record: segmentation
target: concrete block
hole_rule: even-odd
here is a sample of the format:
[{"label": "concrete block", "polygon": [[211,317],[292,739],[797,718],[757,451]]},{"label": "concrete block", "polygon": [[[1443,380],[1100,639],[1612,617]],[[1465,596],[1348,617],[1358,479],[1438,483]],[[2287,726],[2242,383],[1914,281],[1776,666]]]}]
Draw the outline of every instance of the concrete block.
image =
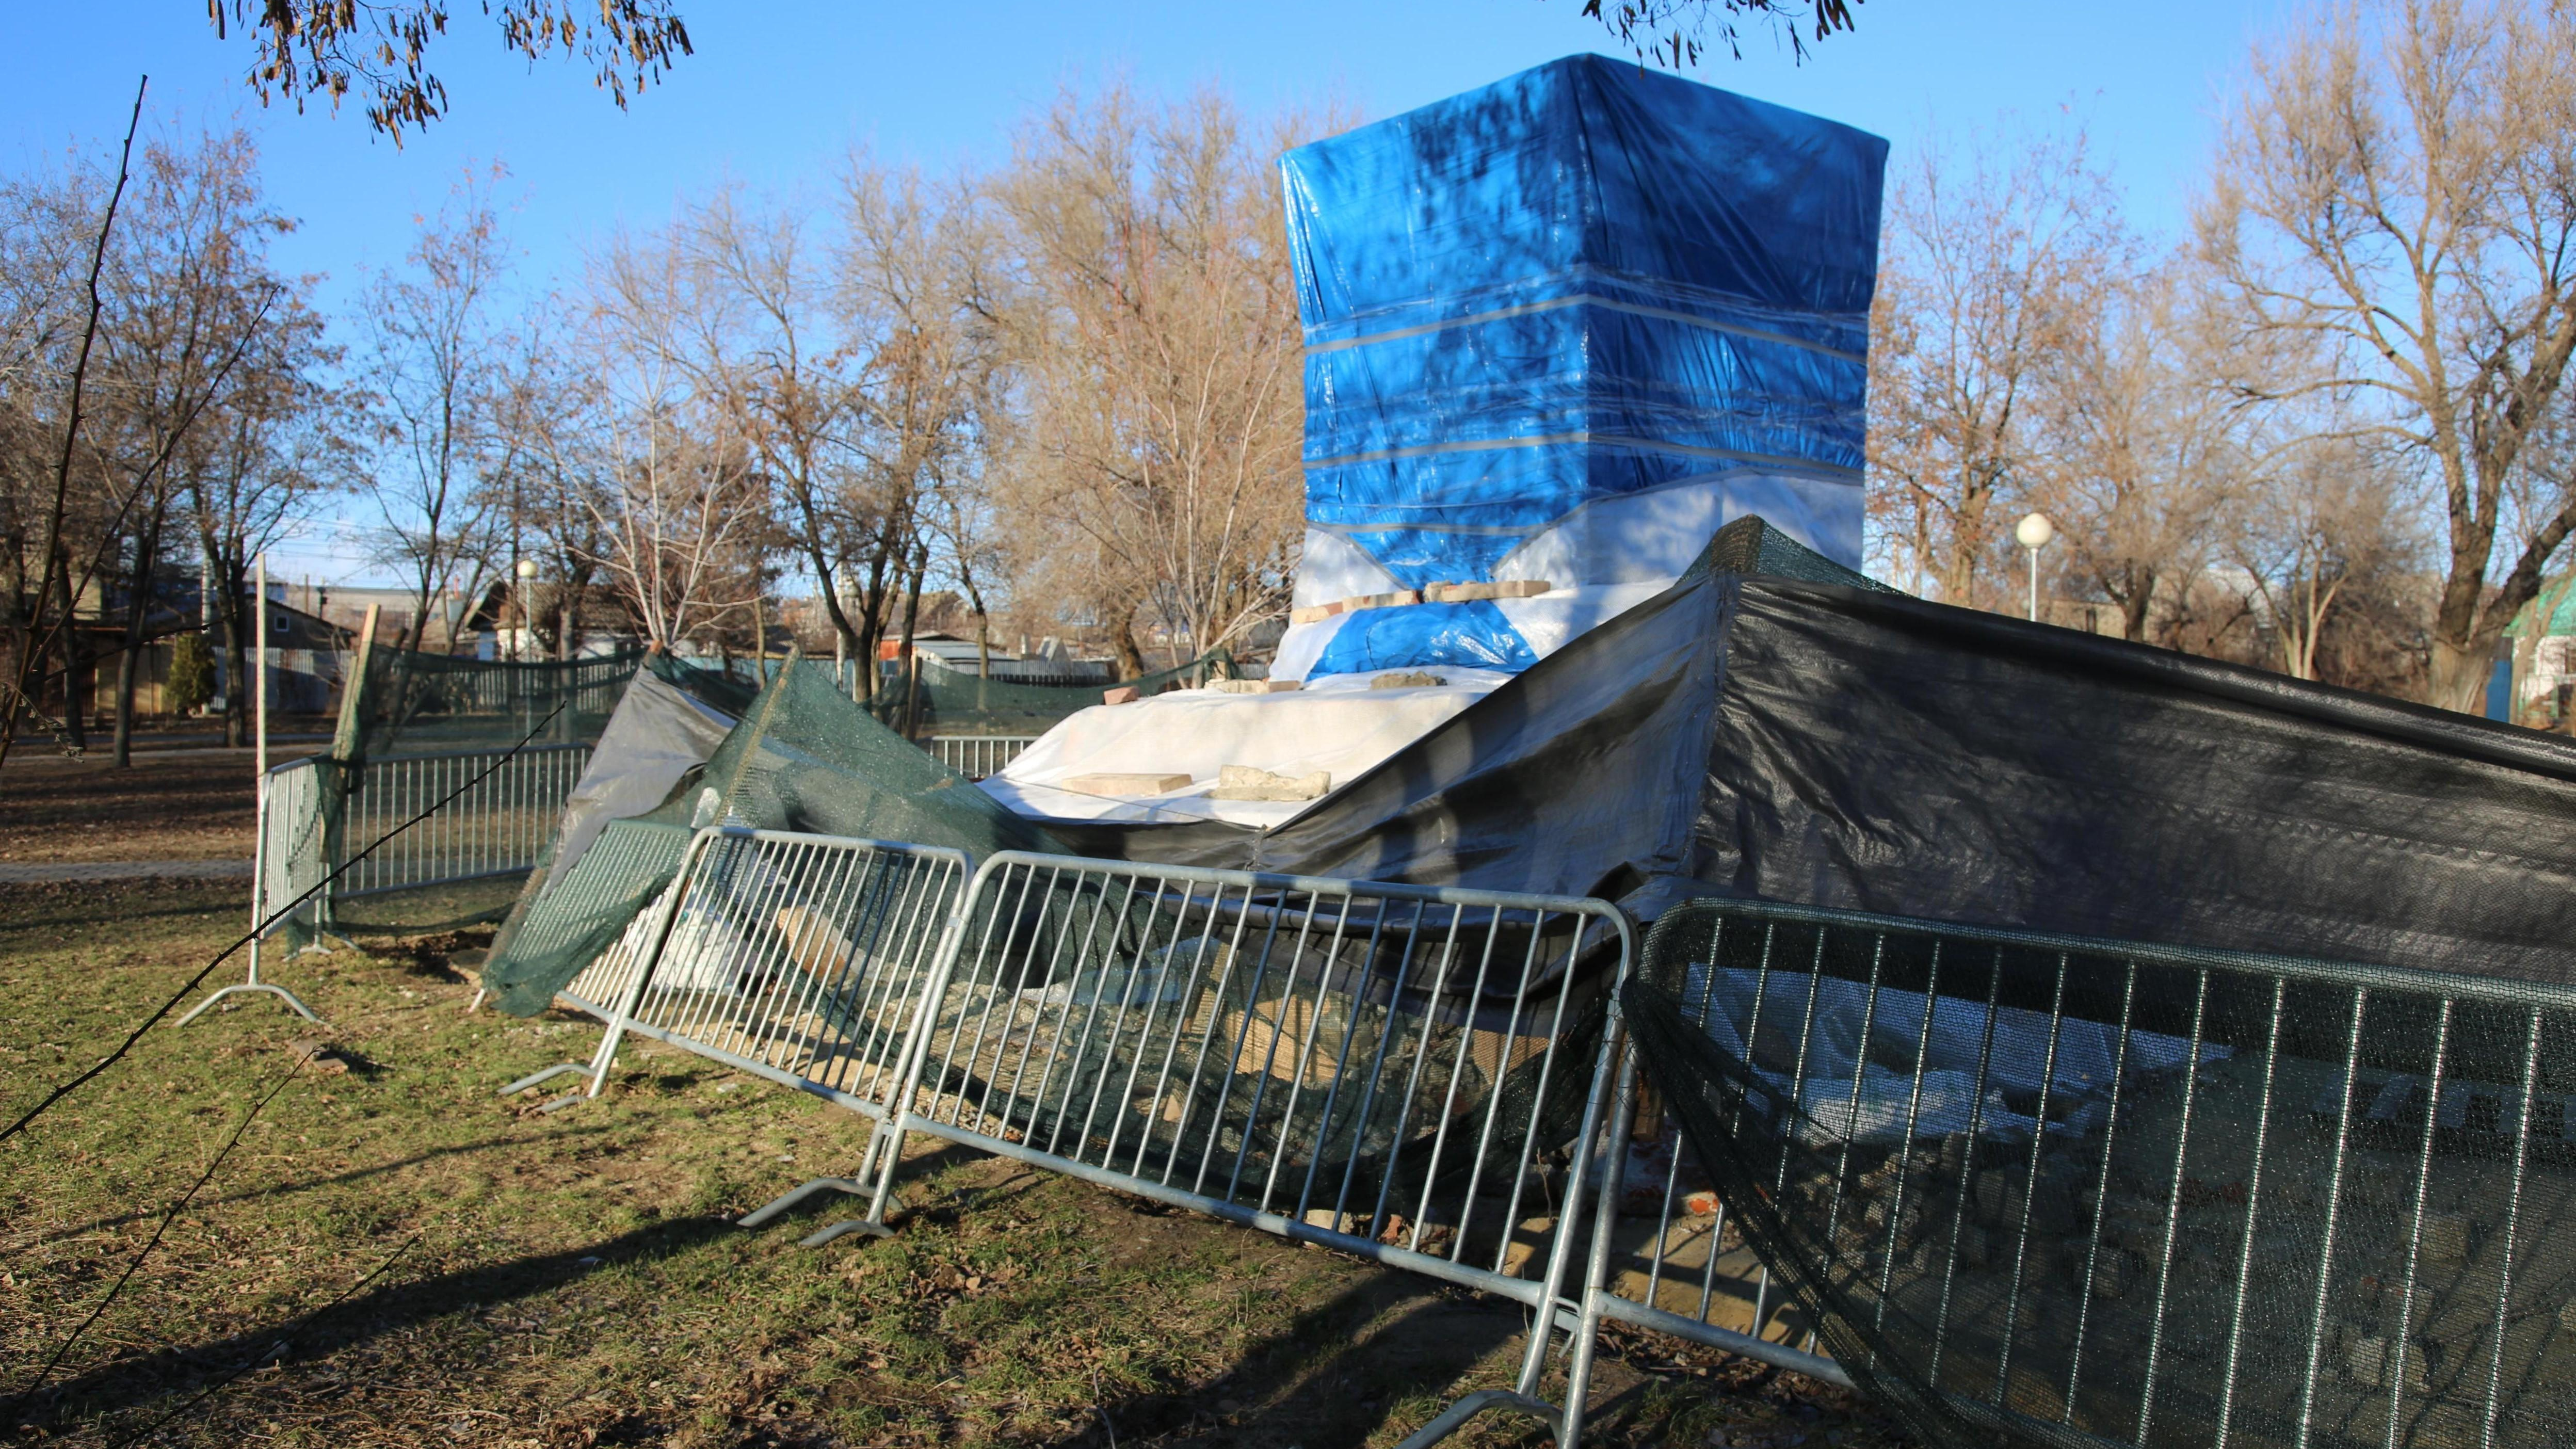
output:
[{"label": "concrete block", "polygon": [[1103,691],[1103,703],[1107,705],[1119,705],[1137,701],[1141,696],[1139,690],[1133,686],[1121,686]]},{"label": "concrete block", "polygon": [[1375,675],[1368,686],[1373,689],[1418,688],[1444,686],[1447,682],[1445,678],[1425,673],[1413,672],[1392,672]]},{"label": "concrete block", "polygon": [[1060,782],[1060,787],[1079,793],[1107,796],[1149,795],[1165,793],[1192,784],[1192,777],[1185,773],[1124,773],[1106,772],[1074,776]]},{"label": "concrete block", "polygon": [[[2396,1367],[2400,1357],[2386,1336],[2355,1336],[2347,1347],[2347,1370],[2356,1382],[2369,1387],[2387,1387],[2390,1371]],[[2428,1392],[2427,1357],[2422,1345],[2409,1342],[2402,1345],[2402,1364],[2406,1390],[2418,1393]]]},{"label": "concrete block", "polygon": [[2431,1214],[2424,1219],[2421,1236],[2421,1256],[2425,1262],[2437,1264],[2457,1264],[2465,1261],[2470,1253],[2472,1230],[2470,1219],[2464,1214]]}]

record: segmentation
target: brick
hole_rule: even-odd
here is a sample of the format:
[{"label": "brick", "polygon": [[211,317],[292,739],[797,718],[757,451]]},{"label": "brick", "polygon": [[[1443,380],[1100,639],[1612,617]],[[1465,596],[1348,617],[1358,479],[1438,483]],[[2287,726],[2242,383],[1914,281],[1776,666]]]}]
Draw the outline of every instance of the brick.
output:
[{"label": "brick", "polygon": [[1138,688],[1131,686],[1121,686],[1103,691],[1103,703],[1107,705],[1120,705],[1137,701],[1141,697]]}]

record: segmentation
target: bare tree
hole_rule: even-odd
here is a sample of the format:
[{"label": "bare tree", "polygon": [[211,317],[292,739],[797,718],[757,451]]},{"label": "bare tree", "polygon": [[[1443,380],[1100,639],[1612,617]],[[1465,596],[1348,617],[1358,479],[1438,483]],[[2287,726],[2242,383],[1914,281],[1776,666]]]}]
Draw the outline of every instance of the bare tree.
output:
[{"label": "bare tree", "polygon": [[[281,385],[259,371],[281,360],[265,333],[298,318],[309,340],[314,319],[298,310],[291,285],[268,268],[265,243],[290,225],[266,207],[258,185],[256,152],[245,133],[201,135],[192,146],[158,142],[149,148],[116,275],[118,303],[103,339],[115,424],[113,442],[97,450],[100,487],[122,529],[92,562],[90,572],[116,574],[126,599],[117,671],[114,764],[129,765],[140,659],[165,575],[173,509],[191,506],[170,468],[194,426],[244,393]],[[122,561],[108,556],[121,544]]]},{"label": "bare tree", "polygon": [[[133,144],[145,93],[139,84],[113,186],[93,222],[79,228],[83,245],[44,247],[40,243],[35,285],[84,273],[68,271],[85,252],[84,306],[40,297],[13,311],[25,319],[20,337],[31,346],[9,368],[21,390],[12,430],[21,446],[13,459],[5,524],[12,570],[5,602],[12,651],[5,696],[0,696],[0,762],[8,755],[21,709],[34,706],[46,649],[61,644],[66,712],[77,730],[78,704],[71,697],[79,674],[72,616],[75,598],[65,534],[71,515],[71,477],[79,449],[85,385],[105,303],[101,283],[117,210],[128,181]],[[56,201],[35,207],[36,220],[82,214],[83,206]]]},{"label": "bare tree", "polygon": [[[556,320],[573,305],[552,294],[538,300],[524,315],[515,351],[501,371],[493,399],[493,426],[510,441],[500,468],[483,480],[486,505],[507,519],[513,587],[519,590],[523,624],[558,660],[573,658],[583,643],[583,606],[611,548],[598,502],[607,463],[595,443],[604,433],[607,392]],[[538,579],[518,582],[516,567],[523,558],[538,562]]]},{"label": "bare tree", "polygon": [[[847,335],[867,356],[856,391],[852,443],[861,467],[843,504],[851,539],[850,565],[866,571],[846,593],[858,609],[854,638],[858,658],[872,661],[888,627],[899,627],[902,657],[910,664],[922,590],[935,544],[949,536],[939,524],[968,517],[975,505],[957,494],[979,491],[985,481],[993,411],[1005,363],[997,320],[1008,304],[995,241],[970,188],[935,184],[917,172],[884,170],[854,155],[842,191],[846,234],[839,291]],[[963,555],[951,554],[951,564],[972,567]],[[872,666],[861,677],[873,688]]]},{"label": "bare tree", "polygon": [[783,532],[816,584],[828,618],[851,652],[858,653],[862,632],[843,607],[845,563],[865,550],[865,507],[858,495],[861,460],[853,440],[863,408],[858,376],[866,365],[865,344],[843,329],[834,260],[812,234],[813,220],[797,207],[756,208],[736,189],[726,189],[685,214],[675,230],[676,261],[697,273],[693,294],[700,303],[687,318],[672,360],[724,411],[778,491]]},{"label": "bare tree", "polygon": [[586,358],[603,387],[603,408],[581,445],[591,451],[590,484],[579,496],[605,547],[592,560],[618,591],[650,645],[667,653],[740,611],[753,599],[743,579],[758,572],[772,536],[766,479],[732,409],[695,382],[681,361],[695,317],[710,302],[699,289],[704,277],[668,238],[619,238],[592,267]]},{"label": "bare tree", "polygon": [[245,687],[253,632],[253,562],[283,539],[289,526],[329,484],[329,462],[345,445],[326,428],[332,404],[315,375],[334,360],[324,345],[322,318],[289,298],[254,332],[251,348],[216,406],[185,434],[172,460],[173,482],[186,498],[223,638],[227,743],[247,744],[250,704]]},{"label": "bare tree", "polygon": [[1016,516],[1028,523],[1053,564],[1079,568],[1123,670],[1142,672],[1137,621],[1159,622],[1185,653],[1227,642],[1282,606],[1302,516],[1300,341],[1269,160],[1276,147],[1255,144],[1234,109],[1214,94],[1156,109],[1115,88],[1087,100],[1067,95],[1023,135],[1013,164],[994,189],[1010,222],[1025,289],[1011,316],[1029,411],[1012,475]]},{"label": "bare tree", "polygon": [[2202,250],[2225,282],[2246,346],[2229,380],[2248,397],[2289,403],[2319,396],[2356,396],[2378,434],[2417,453],[2436,482],[2445,529],[2443,582],[2432,615],[2429,691],[2438,706],[2476,710],[2504,627],[2538,591],[2544,569],[2576,523],[2576,492],[2557,479],[2499,580],[2491,580],[2514,481],[2576,354],[2576,65],[2576,13],[2540,2],[2410,3],[2322,10],[2258,52],[2228,125],[2214,188],[2198,219]]},{"label": "bare tree", "polygon": [[2119,610],[2123,637],[2139,642],[2154,637],[2160,603],[2178,607],[2216,546],[2216,524],[2244,454],[2228,398],[2211,384],[2188,314],[2191,298],[2170,265],[2129,277],[2101,277],[2057,330],[2059,344],[2042,358],[2031,414],[2030,502],[2054,519],[2062,541],[2049,558],[2064,591],[2106,600]]},{"label": "bare tree", "polygon": [[2101,288],[2134,272],[2133,250],[2106,179],[2093,164],[2084,133],[2075,129],[2011,149],[1980,138],[1964,148],[1930,145],[1896,185],[1886,227],[1871,356],[1871,503],[1882,558],[1924,593],[1927,579],[1947,603],[1977,604],[1981,568],[2002,546],[2002,506],[2035,482],[2040,441],[2036,407],[2047,369],[2101,306]]},{"label": "bare tree", "polygon": [[2376,581],[2414,564],[2418,547],[2409,481],[2388,448],[2321,425],[2260,461],[2234,497],[2228,553],[2258,596],[2273,644],[2273,665],[2296,679],[2320,679],[2320,651],[2338,607]]},{"label": "bare tree", "polygon": [[465,178],[440,214],[423,222],[402,272],[378,276],[362,304],[362,413],[375,446],[355,462],[357,487],[372,500],[382,523],[381,550],[384,561],[407,576],[416,604],[398,642],[423,648],[435,603],[442,594],[469,599],[479,594],[492,562],[493,528],[501,519],[485,475],[507,471],[521,438],[495,421],[505,390],[500,370],[511,349],[495,323],[510,257],[489,192],[499,173]]}]

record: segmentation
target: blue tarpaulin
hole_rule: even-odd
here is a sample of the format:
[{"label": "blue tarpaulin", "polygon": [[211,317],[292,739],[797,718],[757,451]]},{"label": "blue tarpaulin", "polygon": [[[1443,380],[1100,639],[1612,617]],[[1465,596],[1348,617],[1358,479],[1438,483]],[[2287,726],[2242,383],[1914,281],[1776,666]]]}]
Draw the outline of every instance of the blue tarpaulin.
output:
[{"label": "blue tarpaulin", "polygon": [[[1555,592],[1662,584],[1677,575],[1719,525],[1752,512],[1842,564],[1859,565],[1867,308],[1873,295],[1884,141],[1851,128],[1603,57],[1580,55],[1289,153],[1281,163],[1306,345],[1308,546],[1297,593],[1301,606],[1431,584],[1545,579]],[[1339,617],[1292,631],[1282,661],[1320,673],[1404,664],[1524,662],[1570,638],[1569,630],[1520,627],[1552,606],[1542,598],[1506,601],[1479,622],[1418,604],[1421,619]],[[1557,599],[1591,619],[1599,602]]]}]

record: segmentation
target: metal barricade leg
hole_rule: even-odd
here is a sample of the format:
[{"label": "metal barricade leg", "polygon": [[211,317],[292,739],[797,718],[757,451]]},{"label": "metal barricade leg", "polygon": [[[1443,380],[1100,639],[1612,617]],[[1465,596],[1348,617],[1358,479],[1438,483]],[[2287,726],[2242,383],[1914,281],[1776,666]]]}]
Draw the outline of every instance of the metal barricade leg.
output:
[{"label": "metal barricade leg", "polygon": [[[1578,1135],[1577,1163],[1547,1277],[1548,1297],[1544,1311],[1534,1313],[1518,1382],[1513,1390],[1481,1390],[1462,1397],[1398,1445],[1398,1449],[1422,1449],[1443,1442],[1485,1412],[1503,1410],[1540,1418],[1563,1447],[1577,1444],[1583,1424],[1598,1316],[1591,1297],[1592,1286],[1606,1272],[1610,1231],[1617,1215],[1621,1165],[1614,1165],[1633,1116],[1633,1062],[1628,1059],[1615,993]],[[1599,1194],[1584,1284],[1570,1300],[1563,1291],[1564,1269],[1573,1249],[1572,1224],[1580,1220],[1585,1182]],[[1538,1392],[1558,1327],[1567,1329],[1569,1353],[1564,1406],[1550,1403]],[[1592,1149],[1602,1130],[1601,1111],[1616,1063],[1618,1101],[1604,1151]]]},{"label": "metal barricade leg", "polygon": [[870,1198],[865,1217],[834,1222],[800,1240],[800,1246],[818,1247],[854,1233],[883,1238],[893,1236],[889,1215],[909,1211],[893,1189],[936,1020],[938,1003],[943,999],[963,937],[973,893],[971,888],[961,892],[944,923],[932,966],[917,997],[914,1019],[898,1068],[887,1115],[876,1123],[856,1180],[818,1179],[741,1220],[744,1227],[757,1226],[778,1211],[827,1185]]},{"label": "metal barricade leg", "polygon": [[260,976],[260,943],[256,938],[251,942],[249,963],[245,981],[218,988],[178,1020],[176,1026],[185,1026],[229,996],[240,994],[269,994],[280,998],[287,1006],[307,1020],[324,1025],[322,1018],[288,989],[262,980]]}]

